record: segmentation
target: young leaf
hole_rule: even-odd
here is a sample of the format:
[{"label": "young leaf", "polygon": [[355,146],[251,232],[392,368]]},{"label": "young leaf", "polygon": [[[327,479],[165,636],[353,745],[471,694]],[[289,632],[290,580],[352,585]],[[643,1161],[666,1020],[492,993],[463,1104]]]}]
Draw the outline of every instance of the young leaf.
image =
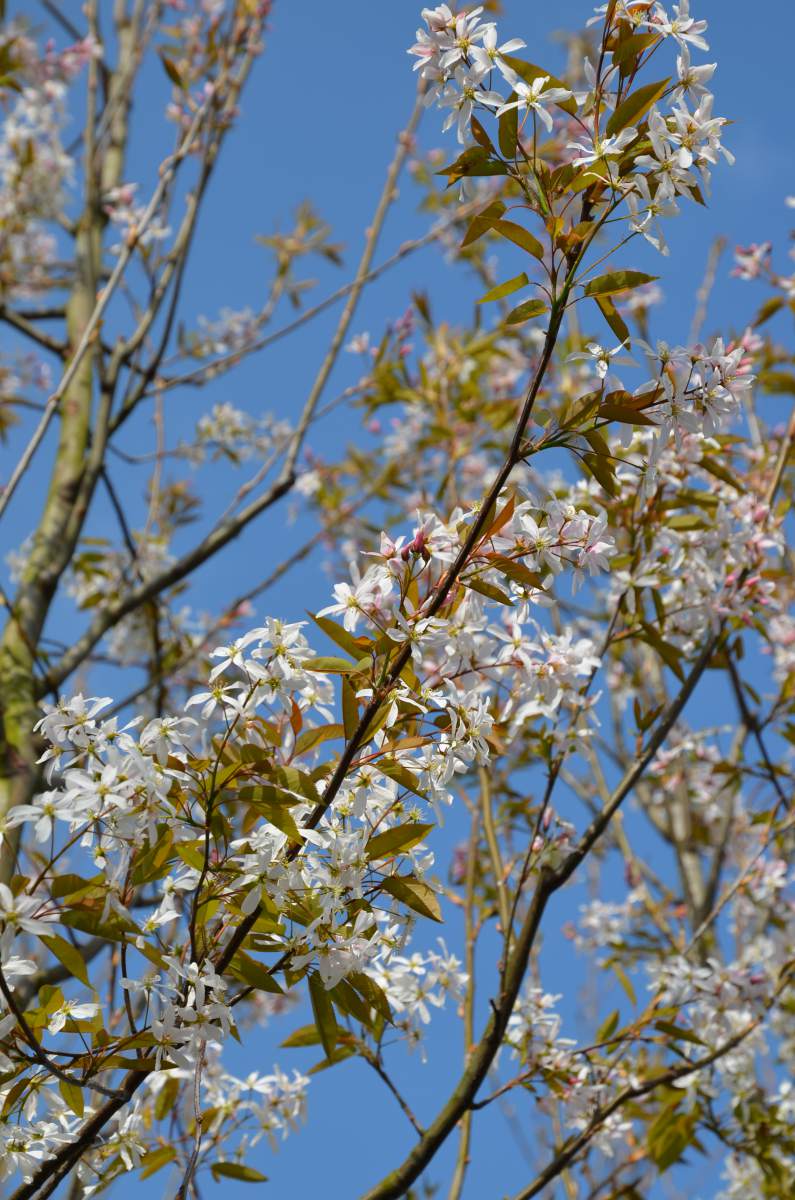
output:
[{"label": "young leaf", "polygon": [[589,281],[584,287],[584,294],[588,296],[602,296],[615,294],[631,290],[647,283],[655,281],[658,277],[634,270],[617,270],[597,277]]},{"label": "young leaf", "polygon": [[613,962],[612,967],[624,991],[633,1005],[637,1005],[637,997],[633,986],[629,978],[622,967],[617,962]]},{"label": "young leaf", "polygon": [[395,758],[384,757],[379,759],[375,765],[382,774],[395,781],[403,788],[424,799],[426,794],[420,787],[418,783],[418,776],[407,766]]},{"label": "young leaf", "polygon": [[335,656],[318,656],[302,661],[301,666],[310,672],[343,674],[354,672],[357,668],[357,664]]},{"label": "young leaf", "polygon": [[176,1148],[171,1145],[157,1147],[142,1156],[140,1176],[142,1180],[150,1177],[163,1167],[176,1158],[177,1154]]},{"label": "young leaf", "polygon": [[[518,145],[518,110],[514,108],[502,113],[498,121],[498,141],[500,150],[504,157],[510,160],[515,157]],[[516,93],[512,93],[512,100]]]},{"label": "young leaf", "polygon": [[296,1030],[280,1043],[283,1048],[289,1048],[306,1047],[319,1044],[320,1040],[320,1035],[318,1027],[314,1024],[301,1027]]},{"label": "young leaf", "polygon": [[443,919],[437,895],[433,889],[426,883],[411,876],[388,876],[383,880],[382,889],[399,900],[408,907],[426,917],[441,923]]},{"label": "young leaf", "polygon": [[663,80],[647,84],[635,90],[619,105],[611,116],[606,127],[606,133],[610,137],[618,133],[625,128],[638,122],[664,93],[670,82],[670,77]]},{"label": "young leaf", "polygon": [[677,647],[666,641],[662,638],[654,627],[642,621],[643,638],[656,652],[665,663],[674,673],[680,681],[684,682],[684,674],[681,664],[682,651]]},{"label": "young leaf", "polygon": [[359,639],[332,620],[307,612],[310,617],[325,634],[357,662],[367,651],[371,644],[368,639]]},{"label": "young leaf", "polygon": [[638,410],[630,407],[608,403],[604,403],[599,406],[598,413],[599,417],[607,420],[636,425],[656,426],[658,423]]},{"label": "young leaf", "polygon": [[328,1057],[332,1059],[339,1034],[339,1030],[336,1020],[333,1003],[318,973],[313,971],[309,976],[308,983],[311,1004],[315,1021],[320,1037],[321,1043]]},{"label": "young leaf", "polygon": [[614,1010],[606,1019],[600,1027],[596,1035],[596,1043],[602,1043],[607,1042],[615,1032],[619,1022],[619,1010]]},{"label": "young leaf", "polygon": [[500,200],[491,203],[480,213],[475,216],[469,226],[461,243],[462,249],[476,241],[491,229],[505,211],[505,205]]},{"label": "young leaf", "polygon": [[543,300],[536,299],[527,301],[513,309],[506,318],[506,324],[513,325],[522,323],[547,311],[547,305]]},{"label": "young leaf", "polygon": [[435,827],[431,824],[425,824],[414,822],[409,822],[384,831],[371,837],[366,846],[367,857],[369,861],[386,859],[413,847],[423,840],[429,831]]},{"label": "young leaf", "polygon": [[272,974],[264,964],[252,958],[242,951],[238,950],[229,967],[230,972],[247,984],[258,990],[274,994],[283,994],[283,990]]},{"label": "young leaf", "polygon": [[[634,62],[644,50],[659,40],[660,35],[652,33],[630,35],[622,40],[613,52],[613,64],[623,69],[626,65],[633,66]],[[625,70],[623,74],[629,74],[630,70]]]},{"label": "young leaf", "polygon": [[491,289],[478,300],[478,303],[484,303],[499,300],[528,285],[529,281],[528,276],[523,271],[522,273],[503,283],[498,285]]},{"label": "young leaf", "polygon": [[220,1160],[211,1164],[211,1173],[216,1181],[223,1177],[251,1183],[266,1182],[268,1177],[252,1167],[236,1162]]},{"label": "young leaf", "polygon": [[612,466],[609,460],[593,452],[587,452],[582,455],[582,459],[587,469],[608,493],[612,496],[617,496],[620,491]]},{"label": "young leaf", "polygon": [[175,86],[184,91],[186,87],[185,83],[175,63],[165,55],[161,53],[160,59],[168,77]]},{"label": "young leaf", "polygon": [[77,1085],[63,1080],[59,1080],[59,1089],[64,1100],[73,1113],[79,1118],[83,1117],[85,1109],[84,1099],[82,1089]]},{"label": "young leaf", "polygon": [[78,949],[65,939],[57,935],[41,936],[39,940],[44,943],[51,952],[66,968],[72,976],[88,987],[90,984],[84,960]]},{"label": "young leaf", "polygon": [[379,984],[368,975],[361,972],[351,972],[347,977],[348,981],[385,1022],[393,1024],[393,1017],[387,996]]},{"label": "young leaf", "polygon": [[515,244],[526,251],[539,260],[543,260],[544,250],[542,244],[533,234],[517,223],[509,220],[499,219],[493,222],[493,228]]},{"label": "young leaf", "polygon": [[630,343],[630,334],[627,325],[607,295],[595,295],[594,299],[602,314],[611,330],[621,343]]}]

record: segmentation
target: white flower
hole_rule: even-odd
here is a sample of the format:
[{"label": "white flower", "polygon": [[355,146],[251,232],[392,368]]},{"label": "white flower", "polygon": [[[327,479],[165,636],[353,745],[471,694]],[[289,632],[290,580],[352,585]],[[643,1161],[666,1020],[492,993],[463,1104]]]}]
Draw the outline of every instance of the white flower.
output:
[{"label": "white flower", "polygon": [[579,152],[572,161],[572,165],[590,165],[602,159],[607,159],[620,156],[624,150],[637,137],[637,131],[635,127],[629,127],[621,130],[618,134],[603,138],[591,138],[585,142],[569,143],[567,148]]},{"label": "white flower", "polygon": [[505,71],[505,76],[516,94],[517,99],[504,104],[499,108],[497,116],[516,108],[523,108],[528,114],[531,110],[541,121],[549,133],[553,130],[553,117],[543,105],[550,103],[558,103],[570,99],[572,94],[569,90],[555,87],[546,87],[550,76],[539,76],[529,85],[513,72]]},{"label": "white flower", "polygon": [[455,124],[458,141],[464,144],[475,107],[481,105],[498,110],[503,103],[504,97],[498,93],[480,87],[480,73],[459,66],[455,71],[453,78],[446,85],[439,102],[440,107],[452,109],[443,124],[443,131]]},{"label": "white flower", "polygon": [[607,350],[599,344],[594,342],[588,342],[585,350],[569,355],[568,362],[592,362],[597,375],[603,381],[606,377],[611,365],[611,360],[625,364],[632,363],[632,359],[627,356],[618,357],[626,347],[624,342],[611,350]]},{"label": "white flower", "polygon": [[57,913],[41,915],[42,902],[34,898],[21,895],[15,897],[7,885],[0,882],[0,924],[6,929],[17,929],[36,935],[47,935],[51,930],[49,922],[57,920]]},{"label": "white flower", "polygon": [[526,43],[520,39],[512,39],[497,47],[497,29],[494,23],[488,25],[482,41],[482,45],[473,47],[470,52],[470,58],[474,65],[481,70],[484,75],[496,68],[508,79],[507,72],[510,70],[503,61],[503,55],[512,54],[525,47]]},{"label": "white flower", "polygon": [[703,20],[696,20],[690,17],[689,8],[689,0],[680,0],[679,4],[674,6],[673,10],[675,15],[673,19],[668,17],[661,5],[656,6],[652,29],[674,37],[680,44],[689,43],[699,49],[706,51],[709,47],[705,39],[701,36],[707,27],[707,22]]},{"label": "white flower", "polygon": [[47,1029],[52,1035],[61,1031],[68,1020],[76,1021],[92,1019],[99,1012],[99,1005],[95,1003],[79,1003],[73,1000],[66,1000],[61,1007],[51,1014]]}]

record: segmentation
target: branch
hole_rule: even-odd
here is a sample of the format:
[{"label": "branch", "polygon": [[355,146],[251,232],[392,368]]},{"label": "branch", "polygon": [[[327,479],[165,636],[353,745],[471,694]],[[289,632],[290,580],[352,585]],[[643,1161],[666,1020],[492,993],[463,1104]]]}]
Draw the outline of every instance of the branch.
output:
[{"label": "branch", "polygon": [[67,344],[39,329],[34,322],[13,309],[5,305],[0,305],[0,319],[30,340],[62,359],[66,357],[68,350]]},{"label": "branch", "polygon": [[[604,1121],[630,1101],[640,1098],[651,1093],[661,1086],[665,1086],[705,1069],[740,1045],[761,1023],[763,1018],[759,1016],[711,1052],[696,1060],[689,1061],[633,1086],[629,1086],[596,1112],[586,1128],[567,1145],[530,1185],[515,1196],[512,1200],[528,1200],[537,1195],[565,1168],[588,1143]],[[786,975],[776,994],[782,989],[788,978]]]},{"label": "branch", "polygon": [[108,305],[122,278],[142,235],[155,215],[169,184],[181,163],[191,151],[203,123],[210,110],[215,91],[212,91],[198,108],[188,130],[176,151],[161,164],[159,181],[135,231],[125,242],[109,280],[103,289],[85,326],[80,341],[57,388],[48,399],[41,419],[15,467],[0,498],[0,519],[3,514],[44,437],[51,421],[64,395],[75,378],[85,355],[92,343]]},{"label": "branch", "polygon": [[167,570],[97,614],[86,632],[48,675],[48,684],[54,680],[56,688],[86,656],[104,634],[126,615],[191,573],[238,535],[253,520],[293,488],[296,477],[295,464],[316,408],[347,333],[368,274],[379,236],[389,208],[394,198],[397,179],[408,155],[411,139],[422,112],[422,95],[420,91],[406,129],[399,138],[397,150],[388,170],[386,179],[349,297],[293,435],[278,478],[266,492],[236,515],[221,521],[204,541]]}]

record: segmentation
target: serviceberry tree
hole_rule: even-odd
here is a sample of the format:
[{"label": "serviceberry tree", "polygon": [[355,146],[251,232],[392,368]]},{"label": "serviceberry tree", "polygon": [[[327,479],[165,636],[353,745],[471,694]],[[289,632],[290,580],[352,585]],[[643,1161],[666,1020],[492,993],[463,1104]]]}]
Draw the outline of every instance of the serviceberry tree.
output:
[{"label": "serviceberry tree", "polygon": [[[721,247],[714,247],[689,346],[649,340],[658,279],[632,265],[642,240],[666,257],[665,222],[686,205],[705,205],[715,169],[733,163],[711,93],[705,22],[659,0],[608,0],[573,39],[565,78],[530,62],[524,40],[497,31],[497,6],[425,8],[414,46],[417,102],[396,147],[354,276],[330,297],[306,308],[304,260],[341,261],[331,230],[307,203],[288,232],[261,237],[274,269],[263,305],[192,322],[182,315],[201,213],[266,38],[273,0],[85,0],[79,26],[54,3],[41,6],[60,36],[47,42],[25,4],[5,16],[0,43],[0,317],[9,335],[0,370],[0,428],[8,444],[0,519],[30,496],[26,538],[9,557],[0,657],[0,1175],[12,1200],[98,1195],[127,1174],[188,1200],[206,1180],[264,1181],[250,1149],[265,1134],[274,1145],[312,1114],[310,1078],[289,1063],[295,1047],[315,1047],[318,1070],[360,1059],[413,1138],[403,1162],[384,1137],[384,1174],[366,1200],[465,1191],[480,1112],[510,1093],[539,1150],[515,1196],[647,1197],[667,1170],[686,1189],[688,1151],[712,1156],[723,1200],[795,1194],[795,1095],[786,1071],[795,1054],[792,744],[795,740],[795,590],[786,534],[795,423],[780,398],[795,391],[794,353],[767,336],[766,321],[795,307],[795,278],[780,273],[768,243],[738,250],[735,273],[768,289],[733,329],[699,341]],[[302,409],[288,419],[222,400],[198,417],[192,438],[168,439],[170,409],[340,301],[340,317]],[[375,337],[352,329],[367,283],[429,242],[483,291],[468,325],[451,326],[419,289],[405,315]],[[395,1080],[394,1061],[433,1034],[433,1015],[446,1004],[461,1018],[461,1048],[436,1111],[421,1111]],[[256,521],[272,554],[259,581],[207,616],[186,585]],[[138,104],[151,103],[153,77],[167,93],[172,144],[148,191],[128,178]],[[265,615],[260,597],[321,545],[340,582],[316,584],[317,611]],[[378,241],[405,167],[421,190],[428,231],[377,263]],[[579,959],[609,980],[586,1040],[570,1038],[558,1004]],[[264,1021],[283,1028],[279,1065],[239,1078],[224,1063],[230,1040],[251,1041]],[[312,444],[319,417],[344,405],[364,418],[360,440],[334,456]],[[422,157],[413,138],[421,117],[438,108],[449,147]],[[330,401],[327,387],[343,348],[361,357],[360,381]],[[280,538],[286,497],[315,529],[303,545]],[[220,506],[213,471],[252,469]],[[591,898],[577,913],[559,899],[586,876]],[[736,712],[730,726],[712,712],[716,678]],[[564,934],[557,973],[545,970],[540,946]],[[129,431],[153,428],[151,451],[132,452]],[[109,514],[116,537],[94,536],[97,511]],[[146,476],[144,504],[126,481],[133,468]],[[456,1148],[449,1173],[435,1156],[448,1142]],[[328,1194],[353,1195],[343,1172]]]}]

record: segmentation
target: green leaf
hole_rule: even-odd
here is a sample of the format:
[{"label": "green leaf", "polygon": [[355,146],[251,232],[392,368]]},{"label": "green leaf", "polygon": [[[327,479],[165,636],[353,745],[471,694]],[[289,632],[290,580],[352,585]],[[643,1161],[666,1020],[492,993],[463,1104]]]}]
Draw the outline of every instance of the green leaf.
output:
[{"label": "green leaf", "polygon": [[39,940],[44,943],[53,955],[59,960],[72,976],[89,988],[90,984],[84,960],[78,949],[60,935],[49,935],[41,936]]},{"label": "green leaf", "polygon": [[231,1161],[219,1160],[211,1165],[211,1172],[216,1181],[223,1177],[251,1183],[266,1182],[269,1178],[252,1167]]},{"label": "green leaf", "polygon": [[528,277],[524,271],[522,273],[505,282],[498,285],[491,289],[476,302],[483,303],[499,300],[528,285],[529,281]]},{"label": "green leaf", "polygon": [[683,1040],[696,1045],[702,1046],[706,1044],[694,1033],[691,1030],[681,1027],[673,1022],[658,1019],[655,1023],[655,1028],[664,1033],[671,1038],[675,1040]]},{"label": "green leaf", "polygon": [[604,403],[599,406],[598,416],[606,420],[635,425],[657,426],[657,422],[640,411],[631,407],[608,403]]},{"label": "green leaf", "polygon": [[157,1091],[154,1107],[154,1112],[155,1118],[159,1121],[164,1119],[167,1114],[171,1111],[175,1104],[180,1090],[180,1081],[172,1076],[168,1076],[161,1088]]},{"label": "green leaf", "polygon": [[[330,994],[338,1011],[351,1016],[369,1029],[373,1027],[372,1011],[370,1007],[347,981],[343,979],[330,989]],[[339,1048],[335,1052],[335,1056],[339,1054]]]},{"label": "green leaf", "polygon": [[496,554],[490,561],[495,568],[507,578],[512,581],[533,589],[542,588],[544,584],[544,577],[540,573],[532,571],[521,561]]},{"label": "green leaf", "polygon": [[755,327],[759,327],[772,317],[773,315],[781,309],[784,304],[784,297],[780,296],[773,296],[768,299],[761,305],[753,323]]},{"label": "green leaf", "polygon": [[470,126],[472,134],[476,142],[487,151],[493,151],[494,147],[482,123],[473,115],[470,120]]},{"label": "green leaf", "polygon": [[395,781],[403,788],[424,799],[426,795],[425,791],[419,786],[417,774],[404,764],[395,758],[384,757],[377,760],[375,764],[377,770],[389,778]]},{"label": "green leaf", "polygon": [[744,486],[730,470],[722,463],[712,458],[706,456],[702,458],[699,464],[702,468],[717,478],[728,484],[734,488],[739,492],[744,494],[746,490]]},{"label": "green leaf", "polygon": [[350,972],[346,979],[374,1010],[388,1023],[393,1024],[394,1022],[390,1005],[386,994],[379,984],[368,975],[362,972]]},{"label": "green leaf", "polygon": [[581,457],[586,468],[600,484],[608,494],[615,497],[621,493],[611,464],[609,460],[593,452],[586,452]]},{"label": "green leaf", "polygon": [[475,216],[471,222],[461,243],[461,248],[465,248],[476,241],[492,228],[505,211],[505,204],[500,201],[493,201],[484,210]]},{"label": "green leaf", "polygon": [[367,859],[371,861],[385,859],[407,850],[420,843],[435,825],[415,822],[409,822],[387,830],[370,838],[366,846]]},{"label": "green leaf", "polygon": [[[504,157],[510,160],[514,159],[518,145],[518,110],[514,108],[502,113],[498,120],[498,141],[500,150]],[[512,98],[516,94],[512,92]]]},{"label": "green leaf", "polygon": [[[538,78],[544,76],[549,77],[545,88],[562,88],[568,90],[566,84],[547,70],[513,56],[506,56],[502,58],[526,83],[531,84]],[[573,116],[577,111],[575,98],[571,97],[569,99],[557,102],[557,106]]]},{"label": "green leaf", "polygon": [[[659,40],[660,35],[652,33],[634,34],[622,39],[614,51],[612,57],[614,65],[622,68],[628,63],[634,65],[634,61],[646,49]],[[624,74],[631,73],[625,70]]]},{"label": "green leaf", "polygon": [[411,876],[389,876],[382,881],[382,889],[421,915],[441,923],[444,921],[436,892],[426,883]]},{"label": "green leaf", "polygon": [[637,1004],[636,994],[633,986],[629,978],[622,967],[617,962],[613,962],[612,967],[624,991],[633,1005]]},{"label": "green leaf", "polygon": [[318,1028],[315,1024],[311,1024],[299,1028],[282,1041],[281,1046],[284,1048],[301,1048],[316,1045],[320,1043],[320,1034]]},{"label": "green leaf", "polygon": [[606,460],[610,460],[610,448],[601,433],[595,429],[582,430],[583,434],[591,446],[595,454]]},{"label": "green leaf", "polygon": [[610,329],[621,343],[630,343],[630,334],[627,325],[607,295],[596,295],[594,299]]},{"label": "green leaf", "polygon": [[313,1013],[320,1038],[321,1043],[328,1057],[332,1059],[339,1035],[339,1030],[336,1020],[333,1003],[318,972],[312,972],[308,979],[308,985]]},{"label": "green leaf", "polygon": [[760,383],[764,391],[774,394],[795,394],[795,373],[783,370],[762,370],[758,377]]},{"label": "green leaf", "polygon": [[666,521],[667,528],[678,530],[706,529],[710,527],[702,514],[696,513],[682,513],[669,518]]},{"label": "green leaf", "polygon": [[168,77],[175,86],[184,91],[186,87],[185,83],[175,63],[165,55],[161,53],[160,56],[161,62],[165,70]]},{"label": "green leaf", "polygon": [[372,645],[371,640],[364,638],[358,638],[330,619],[308,612],[309,616],[325,634],[357,662],[364,655]]},{"label": "green leaf", "polygon": [[607,1042],[615,1032],[618,1026],[619,1020],[619,1010],[614,1010],[605,1020],[599,1029],[596,1035],[596,1043],[602,1043]]},{"label": "green leaf", "polygon": [[511,311],[506,318],[506,324],[513,325],[522,323],[547,311],[547,305],[544,301],[537,299],[524,302]]},{"label": "green leaf", "polygon": [[352,1046],[347,1044],[338,1046],[335,1051],[333,1056],[320,1061],[312,1066],[307,1073],[311,1076],[319,1073],[337,1065],[347,1059],[355,1055],[358,1051]]},{"label": "green leaf", "polygon": [[357,664],[343,658],[331,656],[318,656],[302,661],[300,665],[306,670],[312,672],[345,674],[357,670]]},{"label": "green leaf", "polygon": [[83,1117],[85,1109],[84,1099],[82,1089],[77,1085],[61,1079],[59,1082],[59,1089],[64,1100],[72,1112],[79,1118]]},{"label": "green leaf", "polygon": [[544,250],[542,244],[532,233],[517,223],[509,220],[499,219],[493,223],[494,230],[500,233],[507,239],[526,251],[539,260],[543,260]]},{"label": "green leaf", "polygon": [[319,744],[328,740],[335,740],[344,737],[343,725],[339,724],[322,725],[315,729],[307,729],[296,739],[295,748],[295,756],[301,756]]},{"label": "green leaf", "polygon": [[54,878],[50,885],[50,890],[54,898],[62,898],[68,895],[74,896],[78,892],[85,891],[94,886],[94,881],[84,879],[76,874],[65,873]]},{"label": "green leaf", "polygon": [[[280,793],[276,789],[265,787],[253,787],[240,790],[237,796],[231,796],[252,805],[260,815],[294,842],[301,844],[303,840],[303,836],[298,826],[289,811],[289,805],[299,803],[299,799]],[[283,797],[285,803],[262,798],[270,792]]]},{"label": "green leaf", "polygon": [[511,607],[513,607],[513,600],[508,594],[496,586],[480,578],[474,577],[464,581],[464,584],[467,588],[485,596],[495,602]]},{"label": "green leaf", "polygon": [[435,174],[447,176],[450,184],[463,177],[491,176],[504,175],[508,173],[506,165],[501,161],[492,159],[488,151],[479,145],[467,148],[453,163],[438,170]]},{"label": "green leaf", "polygon": [[606,127],[606,132],[609,137],[638,122],[664,93],[670,82],[670,77],[663,80],[644,85],[633,92],[619,105],[611,116]]},{"label": "green leaf", "polygon": [[165,1146],[161,1146],[148,1152],[141,1160],[141,1169],[140,1178],[144,1179],[148,1178],[154,1174],[162,1167],[175,1159],[177,1155],[176,1148],[170,1145]]},{"label": "green leaf", "polygon": [[602,296],[616,294],[634,289],[659,278],[636,270],[617,270],[594,278],[584,285],[584,294],[588,296]]},{"label": "green leaf", "polygon": [[667,642],[662,638],[654,627],[645,622],[641,622],[643,632],[643,640],[647,642],[674,673],[680,681],[684,682],[684,674],[680,660],[683,653],[677,647]]},{"label": "green leaf", "polygon": [[238,950],[229,966],[229,971],[244,982],[257,990],[275,994],[283,994],[283,990],[270,971],[264,964],[252,958],[243,951]]}]

